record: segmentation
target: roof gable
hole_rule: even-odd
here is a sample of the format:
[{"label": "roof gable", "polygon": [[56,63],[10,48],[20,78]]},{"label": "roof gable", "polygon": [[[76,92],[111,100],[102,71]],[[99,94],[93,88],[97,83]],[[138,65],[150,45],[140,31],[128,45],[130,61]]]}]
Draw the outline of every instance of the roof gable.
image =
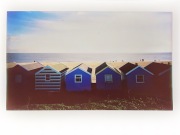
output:
[{"label": "roof gable", "polygon": [[76,70],[79,69],[89,74],[90,76],[92,72],[92,68],[88,67],[88,66],[82,63],[81,64],[75,67],[70,71],[65,75],[67,75]]},{"label": "roof gable", "polygon": [[137,69],[140,68],[148,73],[152,75],[155,75],[153,73],[144,68],[140,66],[137,66],[131,70],[125,74],[128,75]]},{"label": "roof gable", "polygon": [[153,62],[151,63],[144,68],[150,71],[154,74],[156,75],[160,74],[165,71],[171,68],[171,65],[160,63]]},{"label": "roof gable", "polygon": [[87,73],[92,73],[92,68],[91,68],[86,65],[82,63],[82,64],[79,65],[79,69],[80,68],[83,70],[89,72]]},{"label": "roof gable", "polygon": [[18,64],[12,68],[12,70],[16,70],[19,69],[26,72],[27,70],[20,65]]},{"label": "roof gable", "polygon": [[23,65],[19,65],[22,67],[27,71],[35,70],[36,69],[45,67],[42,65],[42,64],[38,62],[34,62],[34,63]]},{"label": "roof gable", "polygon": [[42,68],[42,69],[35,73],[36,74],[38,74],[42,72],[47,69],[50,69],[58,74],[60,74],[60,72],[48,65]]},{"label": "roof gable", "polygon": [[115,68],[109,65],[105,62],[103,63],[97,67],[96,66],[95,73],[96,75],[108,68],[109,68],[115,72],[119,74],[121,73]]},{"label": "roof gable", "polygon": [[57,63],[59,64],[55,64],[49,65],[49,66],[60,72],[64,72],[64,71],[68,70],[68,67],[65,65],[61,63]]},{"label": "roof gable", "polygon": [[139,65],[137,65],[133,64],[128,62],[129,63],[127,63],[123,66],[119,68],[124,74],[126,74],[133,69]]},{"label": "roof gable", "polygon": [[100,71],[104,69],[108,66],[106,62],[103,63],[97,67],[96,66],[95,73],[96,74]]}]

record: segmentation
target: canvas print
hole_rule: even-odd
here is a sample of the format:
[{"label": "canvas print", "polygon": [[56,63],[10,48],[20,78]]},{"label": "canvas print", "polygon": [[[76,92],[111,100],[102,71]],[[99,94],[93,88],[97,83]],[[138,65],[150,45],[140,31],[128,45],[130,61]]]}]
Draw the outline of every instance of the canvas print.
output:
[{"label": "canvas print", "polygon": [[7,14],[7,110],[173,110],[172,85],[172,12],[125,12],[93,11],[58,11],[54,12],[46,11],[8,11]]}]

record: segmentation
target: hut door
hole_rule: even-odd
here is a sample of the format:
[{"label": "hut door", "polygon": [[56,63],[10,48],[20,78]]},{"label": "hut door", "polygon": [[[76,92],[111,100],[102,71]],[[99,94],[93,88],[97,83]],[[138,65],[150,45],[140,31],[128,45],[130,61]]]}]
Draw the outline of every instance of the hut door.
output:
[{"label": "hut door", "polygon": [[113,84],[112,86],[113,81],[112,74],[106,74],[105,77],[105,90],[109,90],[113,89]]}]

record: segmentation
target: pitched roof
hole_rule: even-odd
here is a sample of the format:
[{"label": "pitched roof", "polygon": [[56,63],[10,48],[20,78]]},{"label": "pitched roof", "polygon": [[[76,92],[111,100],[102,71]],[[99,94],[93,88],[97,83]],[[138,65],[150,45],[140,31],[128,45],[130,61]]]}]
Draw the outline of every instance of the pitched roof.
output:
[{"label": "pitched roof", "polygon": [[153,73],[146,69],[140,66],[137,66],[125,74],[127,75],[131,73],[137,69],[138,68],[139,68],[149,73],[149,74],[153,75]]},{"label": "pitched roof", "polygon": [[108,66],[106,62],[103,63],[97,67],[96,66],[95,73],[96,74],[100,71]]},{"label": "pitched roof", "polygon": [[16,66],[18,64],[15,62],[10,62],[12,63],[7,63],[7,68],[12,68]]},{"label": "pitched roof", "polygon": [[57,63],[59,64],[48,65],[60,72],[64,72],[64,71],[68,70],[68,67],[65,65],[61,63]]},{"label": "pitched roof", "polygon": [[34,70],[40,68],[44,67],[41,63],[37,62],[34,62],[34,63],[23,65],[20,66],[22,67],[28,71]]},{"label": "pitched roof", "polygon": [[96,66],[95,73],[96,74],[98,73],[107,67],[111,68],[113,70],[118,73],[120,73],[117,69],[111,66],[105,62],[103,63],[97,67]]},{"label": "pitched roof", "polygon": [[151,72],[156,75],[162,72],[171,68],[171,65],[160,63],[153,62],[151,63],[144,68],[148,70]]},{"label": "pitched roof", "polygon": [[137,63],[138,66],[145,67],[151,63],[153,62],[151,61],[140,61],[136,62],[133,62],[131,63],[136,65]]},{"label": "pitched roof", "polygon": [[138,65],[133,64],[128,62],[129,63],[127,63],[123,66],[119,68],[122,72],[126,74],[127,73],[133,69],[134,68],[138,66]]},{"label": "pitched roof", "polygon": [[92,68],[91,68],[86,65],[82,63],[80,64],[72,69],[72,70],[67,73],[68,74],[75,70],[75,69],[79,68],[86,72],[88,72],[90,75],[92,72]]},{"label": "pitched roof", "polygon": [[90,72],[88,73],[92,73],[92,68],[91,68],[86,65],[82,63],[78,66],[78,67],[84,70],[85,71]]}]

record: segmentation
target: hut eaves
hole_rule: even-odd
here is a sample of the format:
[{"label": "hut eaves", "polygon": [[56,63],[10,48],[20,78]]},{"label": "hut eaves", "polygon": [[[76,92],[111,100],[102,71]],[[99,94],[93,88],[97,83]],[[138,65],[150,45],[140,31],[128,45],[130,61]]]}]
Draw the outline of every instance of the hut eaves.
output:
[{"label": "hut eaves", "polygon": [[133,69],[139,65],[137,65],[133,64],[128,62],[129,63],[127,63],[118,69],[120,70],[125,74],[126,74]]},{"label": "hut eaves", "polygon": [[148,70],[156,75],[160,74],[165,71],[169,70],[171,67],[171,65],[160,63],[153,62],[151,63],[144,68]]},{"label": "hut eaves", "polygon": [[83,63],[80,64],[72,69],[72,70],[67,73],[68,74],[72,72],[78,68],[79,68],[84,71],[91,75],[92,71],[92,68],[89,67]]},{"label": "hut eaves", "polygon": [[41,63],[37,62],[34,62],[34,63],[23,65],[20,66],[22,67],[26,70],[29,71],[33,70],[44,67]]},{"label": "hut eaves", "polygon": [[49,65],[50,66],[60,72],[64,72],[64,71],[68,70],[68,67],[65,65],[61,63],[57,63],[59,64]]},{"label": "hut eaves", "polygon": [[115,68],[105,62],[103,63],[97,67],[96,66],[95,73],[96,75],[102,71],[106,68],[108,67],[113,70],[119,74],[121,73]]}]

